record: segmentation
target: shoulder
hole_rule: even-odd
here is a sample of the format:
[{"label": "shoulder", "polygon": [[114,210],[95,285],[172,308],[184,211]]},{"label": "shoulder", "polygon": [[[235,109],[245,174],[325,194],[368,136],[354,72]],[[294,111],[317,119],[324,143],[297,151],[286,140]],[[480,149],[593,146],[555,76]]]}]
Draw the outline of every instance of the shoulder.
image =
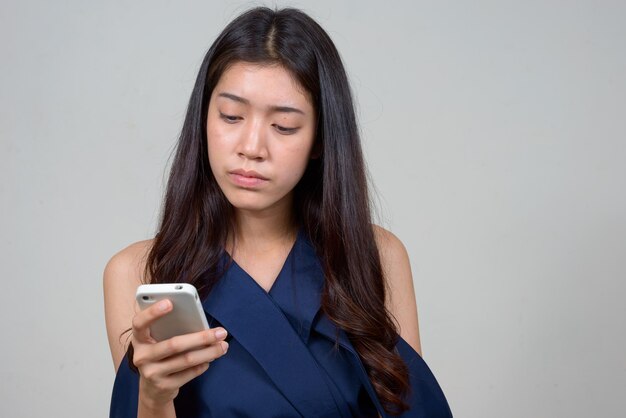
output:
[{"label": "shoulder", "polygon": [[391,232],[380,226],[373,224],[373,229],[376,242],[380,255],[384,270],[389,268],[393,269],[399,267],[396,263],[409,263],[409,259],[407,251],[400,239]]},{"label": "shoulder", "polygon": [[115,367],[118,366],[127,348],[126,339],[122,336],[131,326],[133,317],[136,310],[134,297],[137,287],[141,284],[147,282],[144,273],[146,260],[154,240],[145,240],[130,245],[113,255],[104,268],[103,283],[105,318],[108,338],[113,360]]},{"label": "shoulder", "polygon": [[114,282],[122,280],[126,277],[132,276],[137,278],[143,279],[143,272],[148,254],[152,246],[153,239],[136,242],[114,254],[105,266],[104,276],[105,284],[108,282]]},{"label": "shoulder", "polygon": [[401,337],[421,355],[421,345],[420,341],[416,299],[408,252],[400,239],[391,232],[377,225],[373,225],[373,230],[380,257],[381,265],[386,286],[386,306],[398,324]]},{"label": "shoulder", "polygon": [[[413,288],[413,283],[409,258],[406,248],[399,238],[389,231],[377,225],[373,225],[373,229],[376,243],[379,253],[381,265],[388,290],[387,294],[388,298],[394,296],[396,290]],[[393,307],[393,302],[398,302],[394,300],[388,300],[387,305]]]}]

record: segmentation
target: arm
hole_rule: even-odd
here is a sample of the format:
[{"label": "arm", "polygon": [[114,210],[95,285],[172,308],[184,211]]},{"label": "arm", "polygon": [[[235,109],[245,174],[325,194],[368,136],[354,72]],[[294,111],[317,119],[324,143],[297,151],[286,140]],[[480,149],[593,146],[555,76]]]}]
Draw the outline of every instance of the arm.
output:
[{"label": "arm", "polygon": [[380,226],[374,225],[374,233],[380,256],[384,276],[386,280],[387,289],[386,304],[387,308],[398,322],[400,335],[418,354],[422,356],[416,300],[412,276],[408,254],[402,242],[394,235]]},{"label": "arm", "polygon": [[[132,327],[133,318],[137,311],[134,295],[137,287],[142,284],[145,261],[152,241],[144,241],[133,244],[114,255],[105,267],[103,282],[106,329],[115,371],[117,370],[126,352],[132,337],[130,331],[123,336],[124,332]],[[151,417],[176,418],[173,401],[160,410],[153,408],[149,401],[141,393],[145,391],[140,389],[139,394],[137,417]]]},{"label": "arm", "polygon": [[103,282],[105,318],[108,339],[114,366],[116,371],[127,349],[132,335],[124,332],[131,328],[133,317],[137,311],[135,297],[136,288],[143,282],[143,272],[146,257],[150,248],[151,241],[143,241],[131,245],[113,256],[105,268]]},{"label": "arm", "polygon": [[[133,362],[139,370],[139,381],[136,417],[167,418],[175,418],[176,414],[173,401],[181,386],[207,370],[210,362],[224,354],[229,345],[223,340],[227,335],[217,336],[216,332],[224,329],[218,328],[175,337],[159,342],[155,341],[150,334],[150,324],[172,310],[171,301],[163,301],[142,311],[137,309],[134,297],[137,287],[141,282],[145,259],[150,243],[146,241],[129,246],[114,256],[105,267],[104,278],[105,317],[108,337],[114,364],[117,371],[131,341],[134,349]],[[121,334],[128,329],[132,329],[127,339],[120,339]],[[123,410],[127,405],[122,405],[122,410],[130,416],[135,416],[135,411]]]}]

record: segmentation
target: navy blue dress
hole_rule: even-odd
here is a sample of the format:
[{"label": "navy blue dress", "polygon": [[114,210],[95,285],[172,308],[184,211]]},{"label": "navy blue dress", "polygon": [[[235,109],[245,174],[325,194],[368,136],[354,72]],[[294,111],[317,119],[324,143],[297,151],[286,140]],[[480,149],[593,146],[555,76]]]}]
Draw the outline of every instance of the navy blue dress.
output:
[{"label": "navy blue dress", "polygon": [[[320,297],[324,282],[323,272],[313,247],[301,229],[296,241],[271,289],[268,293],[234,261],[204,301],[203,306],[211,327],[222,326],[228,331],[229,351],[211,363],[208,370],[182,387],[174,402],[178,418],[195,417],[207,418],[212,417],[346,417],[392,417],[385,413],[369,380],[362,362],[344,331],[337,328],[320,310]],[[410,410],[400,416],[427,418],[452,417],[451,412],[441,388],[425,362],[401,337],[395,347],[409,368],[411,385]],[[116,418],[136,417],[139,376],[130,369],[125,356],[116,374],[109,417]],[[338,331],[339,347],[333,348]],[[231,261],[225,252],[223,262]]]}]

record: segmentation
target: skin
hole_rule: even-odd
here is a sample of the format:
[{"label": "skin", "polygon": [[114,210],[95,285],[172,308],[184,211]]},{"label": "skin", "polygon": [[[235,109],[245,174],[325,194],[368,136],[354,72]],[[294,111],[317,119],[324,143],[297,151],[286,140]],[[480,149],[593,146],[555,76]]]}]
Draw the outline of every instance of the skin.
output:
[{"label": "skin", "polygon": [[[238,62],[224,72],[211,96],[207,116],[207,136],[210,166],[220,187],[234,207],[238,226],[234,237],[229,237],[226,248],[238,264],[268,292],[295,240],[296,232],[292,217],[293,189],[303,174],[309,160],[316,157],[314,147],[316,119],[310,98],[285,69],[279,66],[262,66]],[[171,303],[157,304],[143,311],[138,310],[134,297],[137,286],[150,280],[143,276],[145,260],[153,240],[147,240],[130,245],[112,257],[104,270],[105,320],[114,366],[117,370],[131,340],[135,350],[134,361],[141,373],[138,417],[175,417],[173,402],[181,386],[207,370],[211,361],[227,354],[228,345],[224,340],[225,336],[217,336],[218,328],[157,342],[149,336],[150,323],[171,311]],[[373,225],[388,288],[387,307],[397,321],[401,336],[421,355],[417,310],[408,255],[401,241],[386,229]],[[254,186],[242,185],[232,173],[235,169],[255,170],[268,180]],[[132,333],[129,341],[119,337],[130,326]],[[299,111],[285,111],[285,106]]]}]

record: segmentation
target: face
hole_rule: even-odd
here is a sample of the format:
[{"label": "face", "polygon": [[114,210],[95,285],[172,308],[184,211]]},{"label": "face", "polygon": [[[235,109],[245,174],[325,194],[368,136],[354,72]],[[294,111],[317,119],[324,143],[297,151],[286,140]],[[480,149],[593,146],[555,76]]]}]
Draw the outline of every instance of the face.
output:
[{"label": "face", "polygon": [[291,211],[293,189],[301,178],[310,159],[315,136],[315,114],[309,95],[299,85],[287,70],[278,65],[264,66],[247,63],[235,63],[223,73],[211,95],[207,117],[207,141],[210,166],[219,186],[231,204],[239,210],[264,211],[273,210]]}]

